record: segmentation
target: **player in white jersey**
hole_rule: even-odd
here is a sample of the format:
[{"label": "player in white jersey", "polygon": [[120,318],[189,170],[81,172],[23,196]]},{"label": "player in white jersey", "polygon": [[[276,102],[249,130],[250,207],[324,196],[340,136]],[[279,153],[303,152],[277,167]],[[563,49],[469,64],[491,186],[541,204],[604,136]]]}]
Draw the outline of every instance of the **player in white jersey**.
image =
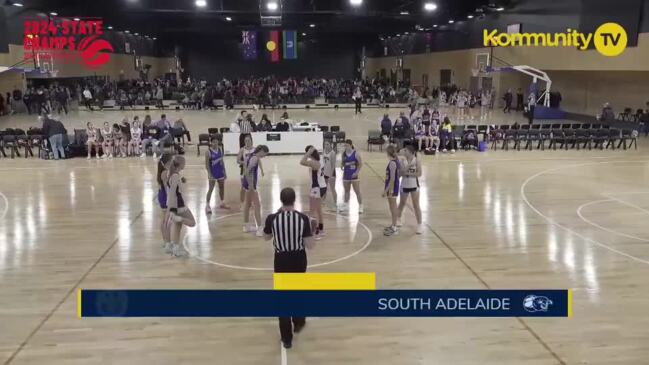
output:
[{"label": "player in white jersey", "polygon": [[324,141],[324,151],[322,155],[322,161],[324,165],[324,176],[327,187],[327,192],[331,192],[332,200],[333,204],[331,208],[335,212],[337,208],[336,174],[336,164],[337,154],[335,150],[333,150],[332,141]]},{"label": "player in white jersey", "polygon": [[324,234],[323,229],[322,199],[325,197],[327,189],[327,184],[325,179],[324,164],[319,153],[313,146],[310,145],[305,148],[306,152],[299,164],[310,168],[309,169],[311,183],[310,198],[310,208],[311,214],[315,214],[318,224],[315,234],[316,239],[318,239]]},{"label": "player in white jersey", "polygon": [[405,207],[407,203],[408,196],[410,196],[412,201],[413,207],[418,224],[416,232],[417,234],[421,234],[423,230],[422,223],[422,215],[420,205],[419,181],[418,180],[422,173],[421,162],[417,159],[414,147],[412,145],[408,145],[400,151],[406,159],[401,164],[401,195],[398,210],[399,208],[399,217],[397,223],[398,228],[402,225],[401,218]]}]

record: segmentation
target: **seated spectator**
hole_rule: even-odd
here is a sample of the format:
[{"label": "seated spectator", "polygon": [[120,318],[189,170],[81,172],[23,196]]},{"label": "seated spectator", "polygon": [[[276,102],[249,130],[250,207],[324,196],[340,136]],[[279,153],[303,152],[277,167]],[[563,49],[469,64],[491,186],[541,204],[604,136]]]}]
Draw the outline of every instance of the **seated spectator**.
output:
[{"label": "seated spectator", "polygon": [[455,138],[454,138],[452,125],[450,120],[448,117],[444,117],[444,121],[440,127],[440,147],[442,152],[445,153],[449,149],[451,153],[455,153],[456,146],[455,145]]},{"label": "seated spectator", "polygon": [[148,121],[146,117],[143,123],[142,132],[142,147],[143,149],[141,157],[146,157],[146,152],[147,146],[151,145],[153,152],[153,158],[157,157],[157,150],[152,148],[158,144],[158,139],[161,133],[157,126],[152,124],[149,115]]},{"label": "seated spectator", "polygon": [[191,138],[190,133],[184,122],[182,118],[180,118],[174,122],[174,128],[182,130],[184,135],[187,137],[187,144],[189,145],[193,144],[191,142]]},{"label": "seated spectator", "polygon": [[277,124],[275,130],[280,132],[289,131],[290,129],[290,125],[285,118],[281,118],[279,122]]},{"label": "seated spectator", "polygon": [[396,119],[391,131],[392,139],[399,149],[403,148],[403,142],[411,137],[410,131],[410,125],[408,121],[405,117],[403,112],[401,112],[399,117]]},{"label": "seated spectator", "polygon": [[266,114],[263,114],[261,118],[260,122],[257,129],[259,131],[271,131],[273,130],[273,126],[271,122],[268,118]]},{"label": "seated spectator", "polygon": [[[166,118],[166,114],[162,114],[161,119],[157,122],[156,126],[158,127],[160,133],[158,139],[154,144],[157,148],[158,155],[162,155],[164,148],[165,144],[168,143],[173,145],[174,143],[173,137],[171,134],[171,130],[172,126],[170,122]],[[154,152],[154,158],[156,155]]]},{"label": "seated spectator", "polygon": [[392,122],[389,118],[388,114],[384,114],[382,119],[380,123],[381,133],[381,134],[383,138],[386,142],[389,141],[390,135],[391,137],[392,126]]}]

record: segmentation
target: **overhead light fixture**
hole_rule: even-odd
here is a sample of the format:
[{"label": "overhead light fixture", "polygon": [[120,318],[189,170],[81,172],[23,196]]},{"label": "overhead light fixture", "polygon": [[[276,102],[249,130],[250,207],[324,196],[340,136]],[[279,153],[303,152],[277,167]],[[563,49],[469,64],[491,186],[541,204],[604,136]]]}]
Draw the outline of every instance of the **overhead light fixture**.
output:
[{"label": "overhead light fixture", "polygon": [[310,28],[314,28],[317,26],[314,24],[310,24],[309,26]]},{"label": "overhead light fixture", "polygon": [[112,30],[113,28],[113,26],[108,26],[107,29]]},{"label": "overhead light fixture", "polygon": [[302,35],[302,36],[306,36],[307,34],[303,32]]},{"label": "overhead light fixture", "polygon": [[424,4],[424,10],[429,11],[433,11],[437,9],[437,4],[436,4],[432,2],[428,2]]},{"label": "overhead light fixture", "polygon": [[407,11],[402,11],[401,10],[400,15],[409,15],[409,12]]},{"label": "overhead light fixture", "polygon": [[274,1],[268,1],[266,5],[267,9],[271,11],[276,11],[278,8],[279,7],[278,2]]},{"label": "overhead light fixture", "polygon": [[498,12],[505,10],[504,7],[500,7],[496,9],[496,11],[500,11]]},{"label": "overhead light fixture", "polygon": [[350,4],[353,6],[358,6],[362,5],[363,0],[350,0]]},{"label": "overhead light fixture", "polygon": [[12,3],[13,6],[20,7],[22,7],[25,6],[21,3]]},{"label": "overhead light fixture", "polygon": [[139,33],[134,33],[135,36],[139,36]]},{"label": "overhead light fixture", "polygon": [[232,18],[228,16],[228,17],[225,18],[225,20],[229,22],[230,21],[232,21]]},{"label": "overhead light fixture", "polygon": [[128,34],[129,33],[131,32],[128,30],[123,31]]},{"label": "overhead light fixture", "polygon": [[410,33],[408,32],[403,33],[406,35],[407,35]]},{"label": "overhead light fixture", "polygon": [[56,16],[59,14],[56,12],[50,12],[50,15],[52,16]]},{"label": "overhead light fixture", "polygon": [[75,21],[80,21],[80,18],[76,17],[72,19]]},{"label": "overhead light fixture", "polygon": [[453,24],[454,22],[454,20],[449,20],[448,22],[449,24]]},{"label": "overhead light fixture", "polygon": [[153,37],[153,40],[157,40],[157,38],[155,37]]},{"label": "overhead light fixture", "polygon": [[435,24],[434,23],[433,28],[437,28],[438,26],[439,25]]},{"label": "overhead light fixture", "polygon": [[467,18],[469,19],[471,19],[475,16],[471,15],[468,15]]},{"label": "overhead light fixture", "polygon": [[196,6],[199,7],[206,7],[207,5],[207,1],[205,0],[196,0],[195,3]]}]

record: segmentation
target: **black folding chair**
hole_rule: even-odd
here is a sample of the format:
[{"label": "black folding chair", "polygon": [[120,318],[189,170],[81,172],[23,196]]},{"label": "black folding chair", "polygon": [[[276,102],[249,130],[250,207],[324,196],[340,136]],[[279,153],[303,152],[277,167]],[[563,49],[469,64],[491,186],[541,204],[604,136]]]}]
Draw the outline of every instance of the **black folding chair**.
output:
[{"label": "black folding chair", "polygon": [[551,135],[550,142],[548,146],[548,148],[555,150],[557,149],[557,143],[561,142],[562,149],[565,143],[564,133],[562,129],[558,128],[553,128],[551,131]]},{"label": "black folding chair", "polygon": [[519,144],[518,135],[518,130],[510,129],[508,129],[504,131],[502,149],[507,150],[509,150],[509,146],[512,141],[514,144],[513,149],[517,148]]},{"label": "black folding chair", "polygon": [[197,156],[200,156],[200,147],[203,146],[208,146],[209,148],[210,142],[210,134],[199,134],[198,138],[197,149]]},{"label": "black folding chair", "polygon": [[575,149],[576,141],[576,130],[571,128],[567,129],[564,129],[564,143],[562,147],[565,147],[566,150],[568,150],[568,145],[571,144],[571,148]]},{"label": "black folding chair", "polygon": [[525,149],[528,150],[526,149],[532,150],[533,148],[533,143],[538,141],[536,149],[537,147],[537,149],[541,148],[541,144],[543,140],[542,137],[541,131],[537,129],[532,129],[528,131],[527,132]]},{"label": "black folding chair", "polygon": [[230,132],[230,128],[228,127],[223,127],[218,129],[218,133],[222,134],[224,133],[228,133]]},{"label": "black folding chair", "polygon": [[594,148],[598,148],[602,149],[604,148],[604,144],[608,141],[609,131],[605,129],[592,129],[591,132],[592,139],[594,143]]},{"label": "black folding chair", "polygon": [[493,150],[497,150],[498,146],[499,143],[503,142],[504,136],[504,130],[503,130],[499,128],[492,128],[489,134],[489,139],[491,142],[491,149]]},{"label": "black folding chair", "polygon": [[208,134],[210,135],[214,135],[219,133],[219,128],[208,128]]},{"label": "black folding chair", "polygon": [[340,126],[331,126],[330,129],[331,132],[339,132],[340,130]]},{"label": "black folding chair", "polygon": [[613,151],[616,147],[616,142],[621,139],[620,136],[620,130],[612,128],[608,130],[608,142],[606,146],[607,150],[610,146]]},{"label": "black folding chair", "polygon": [[628,148],[631,148],[631,146],[634,146],[637,151],[637,136],[638,132],[627,129],[623,129],[625,130],[622,130],[620,141],[618,145],[618,149],[622,144],[625,151],[627,149],[627,141],[630,141]]},{"label": "black folding chair", "polygon": [[575,143],[578,151],[580,147],[582,143],[585,150],[586,146],[587,146],[590,151],[592,148],[592,143],[593,139],[591,133],[589,129],[578,129],[576,130],[575,131]]}]

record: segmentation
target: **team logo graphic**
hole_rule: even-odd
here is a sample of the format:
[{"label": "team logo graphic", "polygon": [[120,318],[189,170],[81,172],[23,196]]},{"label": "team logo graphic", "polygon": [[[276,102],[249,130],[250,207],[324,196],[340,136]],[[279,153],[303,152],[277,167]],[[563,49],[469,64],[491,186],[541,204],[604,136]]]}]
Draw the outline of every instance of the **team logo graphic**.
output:
[{"label": "team logo graphic", "polygon": [[617,23],[605,23],[598,27],[595,33],[594,42],[595,47],[599,53],[605,56],[611,57],[620,55],[625,50],[628,41],[625,29]]},{"label": "team logo graphic", "polygon": [[549,307],[554,304],[548,297],[542,296],[533,295],[529,295],[524,298],[523,303],[524,309],[528,312],[547,312]]},{"label": "team logo graphic", "polygon": [[107,63],[110,58],[109,54],[105,53],[98,53],[101,52],[113,52],[113,48],[110,43],[102,39],[98,39],[98,35],[92,35],[94,36],[87,37],[81,40],[78,49],[78,53],[84,65],[89,68],[96,69]]}]

